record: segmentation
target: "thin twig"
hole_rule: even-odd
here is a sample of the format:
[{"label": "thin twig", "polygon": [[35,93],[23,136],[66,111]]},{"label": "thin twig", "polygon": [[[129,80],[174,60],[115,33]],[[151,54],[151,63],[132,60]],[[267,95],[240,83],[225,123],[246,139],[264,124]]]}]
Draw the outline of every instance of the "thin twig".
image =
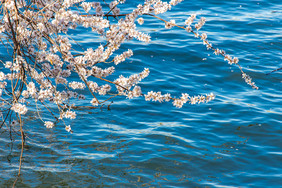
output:
[{"label": "thin twig", "polygon": [[272,73],[277,71],[282,70],[282,66],[281,68],[276,69],[266,74],[267,75],[271,74]]}]

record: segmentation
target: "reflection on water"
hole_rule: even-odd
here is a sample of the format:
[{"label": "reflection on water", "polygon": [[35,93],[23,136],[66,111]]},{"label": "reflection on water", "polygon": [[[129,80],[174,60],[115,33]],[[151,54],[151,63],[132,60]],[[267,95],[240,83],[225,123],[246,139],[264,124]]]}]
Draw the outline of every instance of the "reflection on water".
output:
[{"label": "reflection on water", "polygon": [[[166,132],[161,130],[171,127],[189,127],[189,126],[166,123],[163,122],[149,125],[153,130],[141,131],[137,129],[126,130],[119,126],[110,124],[100,125],[98,132],[108,130],[108,135],[102,138],[89,142],[71,138],[76,135],[65,135],[57,136],[53,134],[39,133],[32,134],[25,148],[24,161],[22,173],[18,186],[32,185],[33,186],[46,185],[47,188],[52,185],[65,186],[88,186],[99,185],[104,187],[119,186],[142,186],[149,187],[153,186],[158,187],[164,184],[170,186],[201,186],[202,184],[214,186],[220,185],[226,178],[229,182],[233,177],[234,173],[238,174],[237,168],[234,162],[234,158],[240,158],[243,150],[247,149],[249,136],[244,133],[249,132],[255,132],[261,125],[255,125],[241,126],[228,129],[234,133],[231,140],[227,142],[210,142],[208,139],[218,139],[215,133],[212,137],[207,133],[200,133],[198,136],[186,139],[176,134]],[[11,153],[2,153],[1,158],[2,163],[1,168],[10,173],[2,178],[9,179],[1,185],[11,185],[12,181],[9,177],[12,172],[15,176],[17,172],[18,156],[17,149],[14,148]],[[12,143],[8,140],[1,139],[7,143],[3,151],[8,151]],[[77,135],[87,135],[87,131],[85,130]],[[14,142],[13,145],[20,147],[20,143]],[[45,134],[47,139],[42,139],[41,134]]]}]

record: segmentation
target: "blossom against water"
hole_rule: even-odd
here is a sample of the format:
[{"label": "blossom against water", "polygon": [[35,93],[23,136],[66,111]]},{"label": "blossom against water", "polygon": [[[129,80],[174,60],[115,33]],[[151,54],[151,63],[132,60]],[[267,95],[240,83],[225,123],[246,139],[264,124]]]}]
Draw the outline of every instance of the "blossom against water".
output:
[{"label": "blossom against water", "polygon": [[165,28],[167,29],[171,29],[174,25],[175,27],[175,20],[170,20],[170,21],[165,23]]},{"label": "blossom against water", "polygon": [[3,81],[5,78],[5,74],[2,72],[0,72],[0,81]]},{"label": "blossom against water", "polygon": [[66,126],[65,125],[65,130],[69,132],[72,132],[72,130],[70,126],[70,125]]},{"label": "blossom against water", "polygon": [[26,106],[22,104],[18,103],[14,104],[11,108],[11,110],[15,111],[17,113],[22,115],[27,113],[25,112],[29,111],[28,110]]},{"label": "blossom against water", "polygon": [[44,126],[46,126],[46,128],[53,128],[54,127],[54,123],[50,121],[45,121]]},{"label": "blossom against water", "polygon": [[98,106],[99,104],[98,100],[95,98],[93,98],[90,103],[94,106]]},{"label": "blossom against water", "polygon": [[143,25],[144,21],[144,19],[142,18],[138,18],[137,20],[138,24]]},{"label": "blossom against water", "polygon": [[76,113],[73,111],[68,110],[64,113],[63,117],[71,119],[75,119],[76,117]]},{"label": "blossom against water", "polygon": [[[88,100],[94,107],[104,103],[117,96],[123,96],[129,99],[136,97],[144,97],[146,101],[171,102],[175,107],[180,108],[186,103],[195,104],[207,102],[214,99],[214,94],[191,96],[184,92],[180,97],[173,97],[170,93],[164,94],[160,91],[150,91],[146,93],[141,93],[147,88],[145,83],[141,89],[140,82],[148,76],[150,72],[146,67],[142,72],[129,75],[127,71],[115,73],[126,66],[126,70],[132,70],[128,64],[116,66],[133,56],[133,49],[125,49],[124,44],[131,40],[143,41],[147,43],[151,41],[151,36],[138,28],[138,24],[142,25],[147,17],[155,18],[163,22],[168,29],[175,27],[188,31],[192,35],[201,40],[206,47],[213,50],[216,55],[222,55],[228,64],[238,66],[246,83],[257,89],[258,88],[252,80],[242,69],[238,63],[239,59],[228,54],[212,45],[207,39],[208,35],[199,31],[204,26],[206,19],[202,16],[196,24],[196,14],[193,14],[185,20],[183,26],[176,24],[176,17],[169,21],[157,16],[168,11],[183,0],[171,0],[167,1],[155,0],[147,0],[131,11],[125,8],[121,15],[120,6],[126,0],[115,0],[108,2],[87,2],[83,0],[66,0],[49,3],[44,1],[32,1],[28,3],[21,1],[6,0],[1,4],[3,11],[3,18],[0,22],[0,32],[4,39],[13,46],[18,47],[11,57],[10,61],[2,62],[4,68],[0,72],[0,89],[1,109],[10,109],[18,114],[26,114],[28,110],[26,105],[33,102],[39,105],[38,109],[44,106],[57,120],[65,118],[71,120],[76,118],[76,113],[72,107],[83,104],[83,100]],[[93,41],[96,45],[86,47],[75,37],[70,37],[76,28],[89,32],[93,32]],[[55,124],[47,120],[44,124],[47,128],[52,128]],[[94,97],[89,99],[89,93]],[[138,64],[136,69],[142,66]]]}]

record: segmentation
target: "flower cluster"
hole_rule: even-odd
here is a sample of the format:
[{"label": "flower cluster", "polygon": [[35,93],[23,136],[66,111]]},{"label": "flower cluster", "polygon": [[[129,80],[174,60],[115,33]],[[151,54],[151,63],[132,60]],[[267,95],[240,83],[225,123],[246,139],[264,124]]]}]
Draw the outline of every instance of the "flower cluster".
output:
[{"label": "flower cluster", "polygon": [[84,83],[74,81],[70,83],[69,82],[69,87],[71,87],[73,89],[82,89],[82,90],[86,87]]},{"label": "flower cluster", "polygon": [[253,87],[254,89],[258,89],[258,88],[254,82],[252,82],[252,80],[250,76],[244,73],[242,73],[242,78],[244,79],[246,83]]},{"label": "flower cluster", "polygon": [[204,17],[201,17],[199,22],[196,24],[195,23],[195,27],[197,30],[201,29],[204,24],[205,24],[206,20]]},{"label": "flower cluster", "polygon": [[133,53],[131,49],[127,49],[129,50],[127,51],[122,54],[115,57],[114,60],[115,65],[117,65],[122,62],[126,60],[125,59],[130,57],[134,54]]},{"label": "flower cluster", "polygon": [[[127,78],[121,75],[120,76],[119,78],[115,80],[116,87],[119,93],[119,94],[123,95],[127,95],[128,93],[128,89],[129,91],[131,87],[139,83],[140,81],[148,76],[150,72],[148,68],[145,68],[141,73],[132,75],[131,76]],[[130,91],[129,93],[131,93]],[[129,98],[131,98],[130,96]]]},{"label": "flower cluster", "polygon": [[[166,21],[157,16],[170,10],[184,0],[171,0],[167,2],[159,0],[146,0],[130,12],[121,15],[120,4],[127,2],[123,0],[114,0],[109,3],[95,2],[88,2],[84,0],[38,1],[23,1],[5,0],[0,5],[2,18],[0,22],[0,37],[6,39],[1,41],[14,48],[12,58],[2,64],[0,75],[0,109],[11,114],[10,110],[14,111],[17,116],[26,114],[31,103],[38,105],[47,109],[58,122],[63,122],[67,131],[72,132],[72,128],[64,123],[76,118],[75,106],[80,104],[77,100],[85,100],[95,106],[101,105],[116,96],[121,95],[129,99],[136,97],[144,97],[146,101],[170,102],[179,109],[186,103],[195,104],[207,102],[214,99],[214,95],[189,96],[187,93],[183,93],[180,98],[173,98],[169,93],[163,94],[159,91],[151,91],[146,94],[142,93],[143,88],[138,84],[149,75],[150,71],[146,67],[142,72],[126,77],[116,72],[118,65],[133,56],[133,50],[129,49],[121,54],[116,55],[121,46],[128,40],[135,40],[149,43],[151,39],[150,35],[139,30],[136,23],[143,25],[145,17],[150,16],[158,19],[165,23],[165,28],[170,29],[176,26],[189,32],[202,41],[207,48],[213,50],[215,55],[222,55],[229,64],[238,66],[241,70],[243,79],[254,88],[258,88],[248,75],[243,72],[237,57],[232,57],[219,48],[213,48],[206,33],[198,33],[207,20],[203,17],[193,26],[197,14],[193,14],[185,20],[183,27],[176,24],[175,20]],[[85,50],[80,44],[71,37],[70,32],[77,28],[93,31],[93,35],[100,37],[99,45],[90,47]],[[46,121],[42,118],[45,128],[53,128],[55,124],[51,121]],[[91,94],[91,99],[87,93]]]},{"label": "flower cluster", "polygon": [[46,128],[53,128],[54,127],[54,123],[50,121],[45,121],[44,126],[45,124]]},{"label": "flower cluster", "polygon": [[154,5],[154,12],[156,15],[159,14],[164,13],[171,9],[171,4],[167,3],[168,2],[163,2],[159,0],[156,0],[156,3]]},{"label": "flower cluster", "polygon": [[190,17],[189,16],[185,22],[186,28],[184,29],[188,32],[191,32],[192,30],[191,24],[193,23],[196,17],[196,14],[192,14]]},{"label": "flower cluster", "polygon": [[167,29],[171,29],[174,25],[175,27],[175,20],[170,20],[170,21],[165,23],[165,28]]},{"label": "flower cluster", "polygon": [[61,116],[62,117],[71,119],[75,119],[76,117],[76,113],[73,111],[67,110],[67,111],[62,113]]},{"label": "flower cluster", "polygon": [[106,77],[114,73],[115,71],[115,67],[112,66],[105,69],[99,68],[101,67],[93,66],[90,72],[91,74],[92,75],[96,77]]},{"label": "flower cluster", "polygon": [[150,100],[155,101],[161,102],[165,101],[167,102],[171,100],[173,100],[173,105],[179,108],[182,108],[183,105],[188,102],[191,104],[197,104],[211,101],[211,100],[215,99],[215,95],[212,93],[205,96],[201,95],[202,96],[188,96],[190,95],[186,93],[182,93],[182,96],[179,98],[172,98],[170,93],[169,95],[169,93],[162,95],[161,92],[157,92],[151,91],[145,95],[145,100],[150,101]]},{"label": "flower cluster", "polygon": [[93,98],[90,103],[94,106],[98,106],[99,104],[98,100],[95,98]]},{"label": "flower cluster", "polygon": [[15,103],[11,108],[11,110],[15,111],[17,113],[22,115],[26,114],[28,110],[26,106],[22,104],[18,103]]}]

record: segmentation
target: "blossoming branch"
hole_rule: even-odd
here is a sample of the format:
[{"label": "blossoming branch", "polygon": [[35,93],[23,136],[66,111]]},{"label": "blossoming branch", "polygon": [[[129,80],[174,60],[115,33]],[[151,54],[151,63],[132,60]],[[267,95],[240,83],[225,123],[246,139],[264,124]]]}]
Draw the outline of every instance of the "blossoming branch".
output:
[{"label": "blossoming branch", "polygon": [[[125,0],[113,1],[109,3],[91,2],[86,2],[82,0],[68,0],[46,1],[4,0],[1,4],[1,10],[0,35],[2,43],[6,46],[10,56],[10,60],[1,62],[4,70],[0,72],[0,90],[2,121],[1,127],[5,124],[8,117],[14,112],[19,119],[28,112],[31,103],[39,104],[48,110],[55,120],[63,122],[67,131],[72,129],[64,123],[66,119],[76,119],[75,100],[88,100],[90,105],[99,106],[117,96],[124,96],[129,99],[136,97],[143,97],[147,101],[170,102],[179,109],[186,103],[194,104],[208,102],[215,98],[214,93],[197,96],[191,96],[187,93],[182,93],[180,98],[172,97],[170,93],[164,94],[159,91],[148,91],[144,93],[138,84],[150,74],[149,68],[145,68],[142,72],[126,77],[116,72],[116,66],[133,56],[133,50],[129,49],[117,55],[117,51],[123,43],[129,40],[136,40],[148,43],[152,40],[150,35],[139,31],[136,23],[143,25],[145,16],[154,17],[164,22],[167,29],[175,27],[181,28],[191,33],[197,38],[202,40],[207,49],[212,49],[215,55],[222,55],[229,64],[238,66],[245,81],[254,88],[259,89],[248,75],[244,72],[237,57],[232,57],[224,51],[214,47],[207,39],[207,33],[200,34],[199,30],[204,26],[206,19],[202,17],[194,24],[197,16],[193,14],[186,20],[183,26],[178,25],[175,20],[167,21],[157,16],[171,10],[173,6],[178,4],[183,0],[173,0],[166,2],[159,0],[148,0],[138,6],[131,13],[120,14],[119,5],[125,3]],[[79,51],[75,46],[78,42],[69,37],[69,32],[79,28],[91,28],[92,32],[104,39],[104,44],[85,50],[82,46]],[[54,122],[40,117],[47,128],[54,128]],[[93,98],[90,99],[84,95],[85,91],[89,92]],[[98,96],[109,96],[106,100]],[[108,79],[109,75],[117,79]]]}]

